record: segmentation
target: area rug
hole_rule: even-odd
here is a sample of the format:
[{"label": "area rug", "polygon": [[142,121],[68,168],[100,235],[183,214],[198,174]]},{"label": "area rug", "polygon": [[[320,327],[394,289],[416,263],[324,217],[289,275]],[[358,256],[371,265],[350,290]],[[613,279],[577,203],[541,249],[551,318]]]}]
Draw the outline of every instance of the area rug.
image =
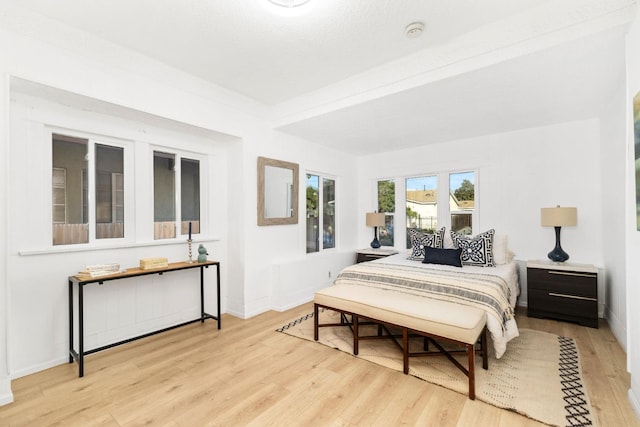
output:
[{"label": "area rug", "polygon": [[[547,424],[555,426],[595,426],[595,419],[582,377],[579,354],[574,339],[528,329],[520,329],[520,336],[510,342],[507,350],[501,359],[495,358],[489,341],[489,370],[482,369],[481,358],[476,357],[476,398],[497,407],[513,411]],[[468,396],[468,378],[445,357],[419,357],[410,359],[410,375],[464,394]],[[391,369],[402,371],[402,353],[390,340],[367,340],[360,342],[358,357]],[[321,327],[319,343],[353,355],[353,340],[351,330],[347,327]],[[278,331],[313,342],[313,312],[281,327]],[[322,310],[319,315],[321,323],[339,322],[338,313],[330,310]],[[375,336],[375,330],[368,331],[362,326],[360,335],[370,334]],[[422,339],[414,339],[410,345],[422,346]],[[460,361],[466,367],[466,355],[462,354]]]}]

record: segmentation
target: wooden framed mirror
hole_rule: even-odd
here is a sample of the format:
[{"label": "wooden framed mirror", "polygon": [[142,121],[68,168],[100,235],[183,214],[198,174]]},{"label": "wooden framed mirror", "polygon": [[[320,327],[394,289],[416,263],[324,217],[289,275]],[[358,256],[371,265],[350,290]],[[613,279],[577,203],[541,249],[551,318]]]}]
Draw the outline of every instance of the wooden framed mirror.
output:
[{"label": "wooden framed mirror", "polygon": [[299,168],[298,164],[264,157],[258,157],[257,167],[258,177],[258,201],[257,214],[259,226],[270,225],[298,224],[298,196]]}]

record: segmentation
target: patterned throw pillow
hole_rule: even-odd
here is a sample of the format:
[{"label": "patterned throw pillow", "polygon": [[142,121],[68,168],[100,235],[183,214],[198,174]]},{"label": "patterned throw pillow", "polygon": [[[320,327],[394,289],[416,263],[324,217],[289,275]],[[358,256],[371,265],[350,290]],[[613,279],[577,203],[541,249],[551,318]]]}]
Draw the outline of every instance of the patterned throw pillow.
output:
[{"label": "patterned throw pillow", "polygon": [[461,249],[461,260],[463,265],[490,267],[495,267],[493,252],[493,239],[495,232],[494,228],[473,237],[456,233],[453,231],[450,232],[455,247]]},{"label": "patterned throw pillow", "polygon": [[425,254],[424,247],[443,248],[443,243],[445,228],[443,227],[434,234],[426,234],[414,228],[410,228],[408,231],[412,248],[412,252],[408,259],[420,261],[424,260]]}]

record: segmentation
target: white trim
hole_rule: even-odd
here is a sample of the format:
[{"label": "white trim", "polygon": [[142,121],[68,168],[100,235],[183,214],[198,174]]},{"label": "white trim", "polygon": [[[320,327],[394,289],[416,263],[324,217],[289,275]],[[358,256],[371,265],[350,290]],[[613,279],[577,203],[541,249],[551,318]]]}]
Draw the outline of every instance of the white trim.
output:
[{"label": "white trim", "polygon": [[629,401],[636,415],[640,418],[640,403],[634,392],[632,388],[629,388],[627,393]]},{"label": "white trim", "polygon": [[[21,256],[27,256],[64,253],[81,252],[100,250],[119,249],[142,247],[166,245],[172,245],[185,244],[187,239],[179,238],[167,239],[140,242],[122,243],[96,246],[94,245],[62,245],[48,249],[31,249],[19,250],[18,253]],[[221,241],[221,237],[217,236],[208,236],[198,235],[198,239],[193,239],[193,244],[198,243]]]}]

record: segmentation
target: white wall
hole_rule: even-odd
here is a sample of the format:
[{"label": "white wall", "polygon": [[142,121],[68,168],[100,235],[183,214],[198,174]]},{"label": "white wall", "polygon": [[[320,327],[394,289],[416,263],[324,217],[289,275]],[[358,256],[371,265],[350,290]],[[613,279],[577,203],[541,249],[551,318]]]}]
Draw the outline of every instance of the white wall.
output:
[{"label": "white wall", "polygon": [[[625,178],[627,173],[621,165],[626,164],[627,148],[627,116],[625,75],[621,72],[617,79],[618,85],[610,94],[609,102],[602,106],[600,137],[601,141],[600,152],[602,190],[601,194],[602,224],[598,229],[602,229],[602,252],[606,268],[601,272],[605,283],[604,294],[600,292],[599,299],[606,303],[604,317],[621,346],[626,350],[627,346],[626,269],[625,243],[627,234],[625,223],[626,213],[623,207],[626,194]],[[625,60],[624,43],[610,48],[617,50],[622,64]]]},{"label": "white wall", "polygon": [[[299,263],[295,271],[302,283],[306,277],[321,275],[324,279],[327,275],[327,261],[333,270],[338,270],[343,257],[335,257],[335,253],[350,252],[354,256],[357,232],[353,227],[353,213],[356,209],[356,181],[357,171],[355,157],[278,132],[272,132],[270,141],[261,141],[256,146],[248,142],[244,160],[247,164],[245,176],[245,230],[247,234],[244,259],[246,264],[244,317],[249,317],[273,308],[286,308],[300,299],[282,292],[288,287],[284,284],[272,284],[269,279],[273,273],[272,266],[277,265]],[[257,226],[257,197],[256,193],[257,179],[257,155],[296,163],[300,163],[299,180],[300,195],[299,200],[299,223],[292,225],[268,226]],[[322,253],[306,254],[305,214],[306,210],[305,189],[306,172],[320,173],[336,179],[336,210],[337,214],[336,235],[336,248]],[[305,269],[306,260],[316,258],[318,270]],[[305,294],[310,301],[313,296],[310,287]]]},{"label": "white wall", "polygon": [[[78,95],[87,108],[53,106],[31,110],[22,100],[9,107],[10,92],[8,82],[0,92],[3,116],[0,122],[0,150],[3,174],[0,187],[0,209],[1,266],[0,295],[0,403],[12,401],[9,379],[67,361],[67,276],[90,263],[112,261],[133,267],[144,256],[167,256],[171,261],[185,258],[186,244],[157,245],[143,237],[143,230],[127,247],[64,253],[42,251],[43,237],[29,224],[40,224],[42,209],[49,209],[45,187],[38,186],[38,181],[50,168],[38,142],[41,125],[30,123],[30,115],[43,114],[64,126],[135,140],[136,156],[146,156],[150,144],[160,140],[172,147],[207,152],[211,160],[211,201],[206,220],[214,227],[204,241],[213,259],[222,261],[222,311],[244,317],[313,297],[313,287],[289,300],[290,287],[272,283],[272,267],[285,262],[297,266],[291,271],[303,284],[310,275],[338,271],[346,256],[353,256],[357,232],[352,226],[356,200],[355,158],[271,130],[262,107],[249,100],[155,62],[39,17],[34,21],[18,15],[16,20],[3,12],[0,22],[0,73],[16,81],[35,82],[43,97],[58,103],[68,101],[58,90]],[[305,255],[305,220],[291,226],[257,227],[257,155],[300,163],[302,189],[306,170],[326,174],[337,179],[338,221],[337,227],[338,247],[329,253]],[[194,310],[196,294],[176,286],[183,278],[167,275],[163,279],[148,277],[132,288],[129,284],[95,289],[88,303],[89,345],[99,345],[187,318]],[[144,193],[146,182],[136,183],[136,209],[144,212],[150,200]],[[314,272],[301,267],[314,256],[323,271]],[[7,118],[11,110],[16,114],[18,126],[10,126]],[[145,229],[143,214],[135,218],[138,231]],[[92,110],[109,110],[98,116]],[[300,208],[304,213],[305,203],[301,197]],[[144,165],[137,173],[144,177]],[[131,311],[119,314],[123,307]]]},{"label": "white wall", "polygon": [[627,60],[627,79],[626,120],[627,142],[626,180],[627,186],[625,209],[626,218],[625,229],[627,235],[626,246],[626,255],[627,271],[626,280],[628,284],[626,301],[628,317],[627,322],[627,349],[628,369],[631,374],[631,384],[629,392],[629,398],[636,412],[640,417],[640,312],[637,308],[640,304],[640,262],[640,233],[637,229],[636,218],[636,186],[634,152],[633,118],[632,107],[633,98],[640,90],[640,23],[637,18],[632,25],[628,34],[626,50]]},{"label": "white wall", "polygon": [[[395,152],[391,152],[364,157],[359,162],[361,170],[359,185],[360,202],[359,211],[364,212],[373,208],[374,187],[376,178],[405,177],[444,171],[478,170],[477,185],[479,216],[479,232],[495,227],[497,233],[508,235],[510,248],[514,251],[518,260],[544,259],[555,243],[554,229],[540,227],[540,208],[560,205],[578,207],[578,226],[562,229],[562,246],[569,255],[572,262],[593,264],[605,268],[602,250],[601,168],[600,157],[600,133],[598,120],[592,119],[450,142]],[[361,220],[359,242],[363,246],[370,237],[370,232]],[[526,282],[521,279],[522,291],[519,304],[526,305]],[[402,186],[396,190],[403,192]]]},{"label": "white wall", "polygon": [[8,204],[4,201],[8,200],[9,181],[9,166],[10,162],[9,155],[9,76],[0,72],[0,172],[0,217],[0,316],[0,405],[6,404],[13,401],[13,396],[10,385],[10,371],[7,345],[9,324],[7,315],[9,308],[7,262],[7,234],[9,226],[8,219]]}]

